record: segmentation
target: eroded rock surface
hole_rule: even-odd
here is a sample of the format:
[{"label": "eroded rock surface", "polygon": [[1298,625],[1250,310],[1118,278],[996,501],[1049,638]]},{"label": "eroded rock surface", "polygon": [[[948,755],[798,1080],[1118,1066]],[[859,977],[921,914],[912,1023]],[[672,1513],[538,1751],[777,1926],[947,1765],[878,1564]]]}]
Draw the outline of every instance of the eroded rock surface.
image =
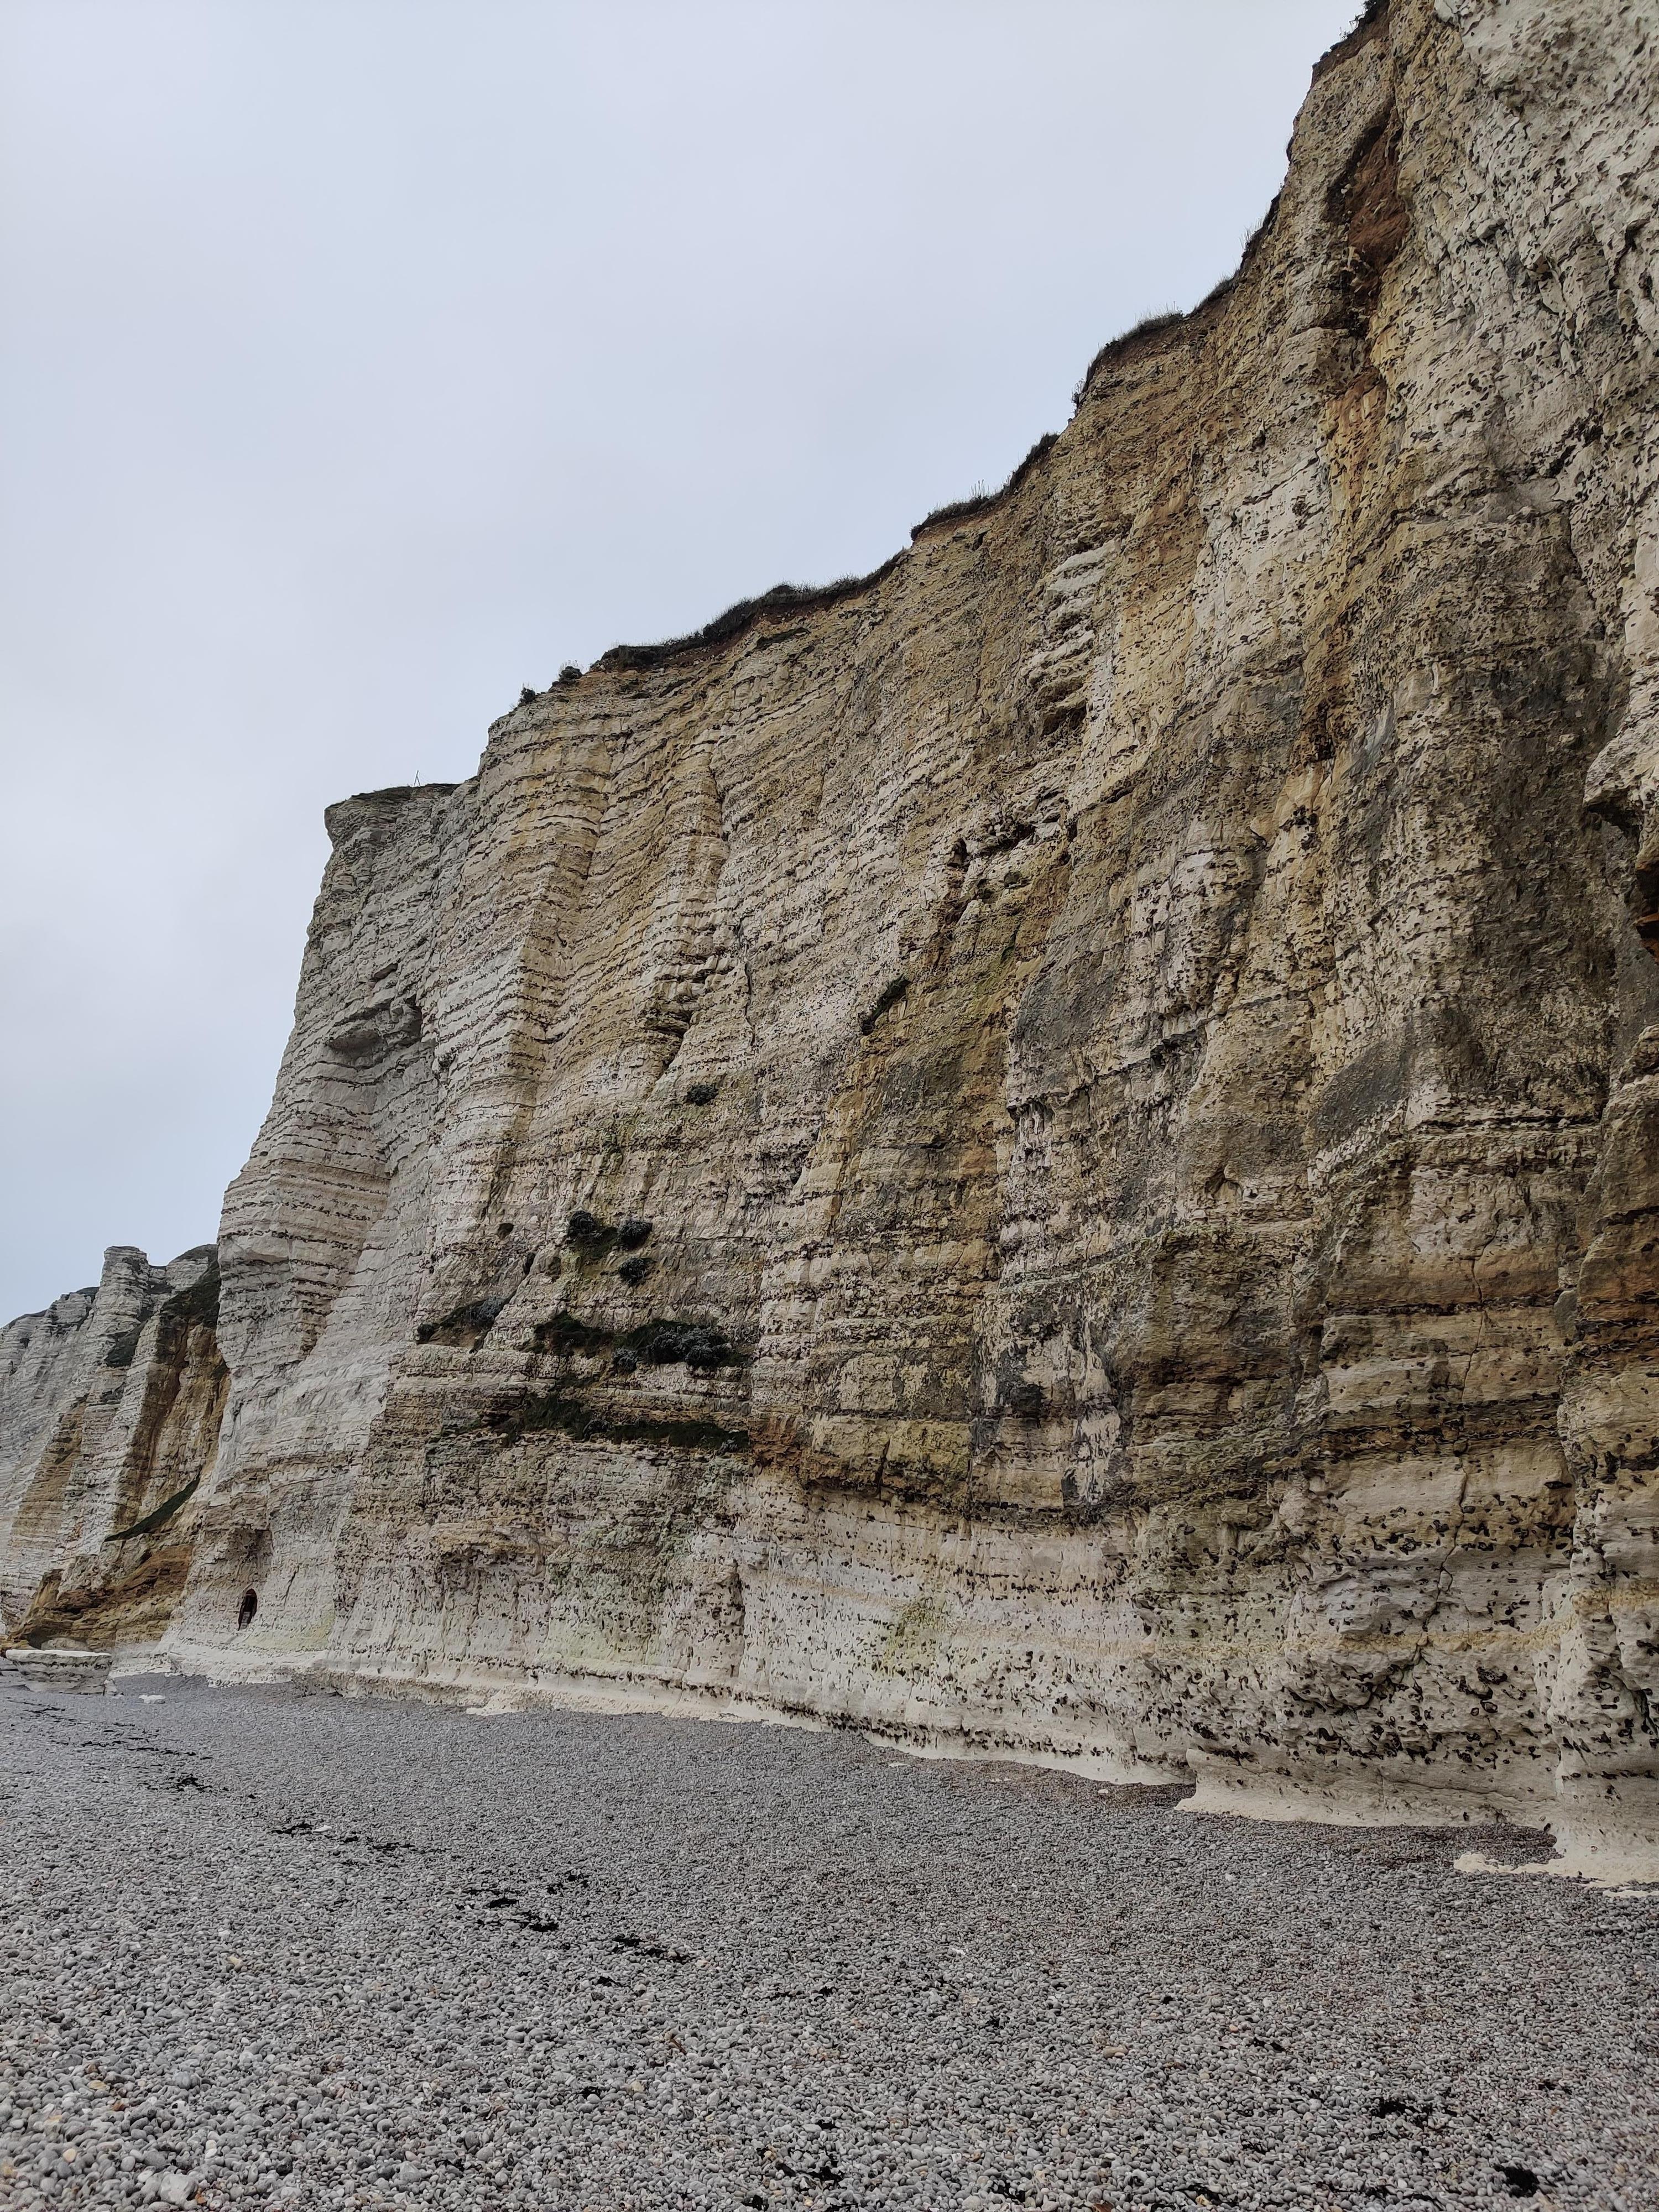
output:
[{"label": "eroded rock surface", "polygon": [[98,1286],[70,1293],[0,1331],[0,1640],[98,1644],[156,1639],[169,1623],[188,1569],[203,1481],[213,1469],[228,1377],[216,1344],[218,1273],[215,1248],[206,1245],[156,1268],[134,1247],[111,1248]]},{"label": "eroded rock surface", "polygon": [[1326,58],[1297,125],[1285,187],[1237,276],[1192,314],[1131,332],[1091,367],[1073,421],[996,495],[933,517],[877,576],[819,593],[781,591],[668,647],[618,649],[498,720],[475,779],[342,804],[273,1110],[226,1207],[221,1244],[229,1407],[173,1649],[207,1666],[316,1664],[344,1677],[508,1692],[584,1676],[651,1695],[750,1699],[957,1747],[1081,1759],[1130,1778],[1198,1772],[1206,1803],[1546,1819],[1603,1867],[1656,1863],[1659,1163],[1659,551],[1654,290],[1659,14],[1651,0],[1394,0]]}]

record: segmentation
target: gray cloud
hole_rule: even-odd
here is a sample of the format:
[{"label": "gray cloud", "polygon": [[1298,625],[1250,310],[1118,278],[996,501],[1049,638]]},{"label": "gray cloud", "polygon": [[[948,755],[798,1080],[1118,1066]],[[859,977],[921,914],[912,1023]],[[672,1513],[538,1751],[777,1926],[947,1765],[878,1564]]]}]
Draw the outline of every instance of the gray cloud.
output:
[{"label": "gray cloud", "polygon": [[12,0],[0,8],[3,481],[0,677],[8,803],[0,819],[2,1317],[93,1278],[105,1243],[135,1242],[161,1257],[216,1232],[219,1194],[258,1126],[283,1038],[330,799],[381,783],[469,774],[489,719],[565,661],[690,628],[757,589],[874,567],[929,507],[1000,477],[1069,410],[1071,387],[1099,343],[1150,310],[1191,304],[1230,268],[1282,177],[1284,142],[1316,55],[1352,21],[1358,0]]}]

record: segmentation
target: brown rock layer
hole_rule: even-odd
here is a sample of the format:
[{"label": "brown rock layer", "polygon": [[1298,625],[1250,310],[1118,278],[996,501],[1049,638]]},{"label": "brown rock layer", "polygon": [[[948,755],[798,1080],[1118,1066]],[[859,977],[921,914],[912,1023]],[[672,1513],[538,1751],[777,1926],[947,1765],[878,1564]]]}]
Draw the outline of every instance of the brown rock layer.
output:
[{"label": "brown rock layer", "polygon": [[961,1748],[1088,1759],[1109,1773],[1199,1772],[1204,1802],[1551,1819],[1604,1866],[1658,1863],[1654,1440],[1659,1431],[1659,977],[1642,939],[1659,897],[1659,580],[1653,229],[1658,26],[1651,0],[1394,0],[1326,58],[1297,126],[1286,185],[1237,276],[1192,314],[1131,332],[1092,365],[1072,421],[998,495],[933,517],[878,576],[822,593],[780,592],[669,647],[621,649],[501,719],[468,784],[362,796],[330,811],[333,842],[273,1111],[228,1200],[221,1243],[231,1403],[174,1648],[194,1664],[321,1664],[344,1678],[518,1690],[584,1676],[848,1720]]},{"label": "brown rock layer", "polygon": [[23,1316],[0,1332],[0,1629],[7,1641],[108,1644],[158,1639],[171,1620],[190,1564],[203,1481],[212,1474],[228,1378],[216,1341],[218,1276],[214,1247],[202,1247],[158,1269],[131,1247],[109,1250],[99,1285],[61,1297],[43,1313]]}]

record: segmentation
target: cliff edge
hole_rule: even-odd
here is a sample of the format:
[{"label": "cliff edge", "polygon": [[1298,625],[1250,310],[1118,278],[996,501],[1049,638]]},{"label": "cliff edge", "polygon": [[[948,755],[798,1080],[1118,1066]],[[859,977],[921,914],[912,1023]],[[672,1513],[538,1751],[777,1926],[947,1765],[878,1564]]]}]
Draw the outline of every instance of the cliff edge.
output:
[{"label": "cliff edge", "polygon": [[[1659,439],[1655,429],[1659,12],[1650,0],[1393,0],[1326,58],[1297,125],[1285,186],[1237,276],[1194,313],[1131,332],[1091,365],[1072,420],[998,495],[933,517],[875,577],[760,599],[669,647],[617,649],[495,723],[475,779],[341,804],[273,1109],[224,1210],[216,1340],[229,1392],[168,1646],[179,1663],[488,1694],[594,1692],[783,1710],[963,1752],[1058,1759],[1127,1778],[1196,1774],[1201,1805],[1357,1818],[1510,1817],[1556,1826],[1574,1864],[1659,1872]],[[21,1589],[51,1551],[11,1538],[3,1581]]]}]

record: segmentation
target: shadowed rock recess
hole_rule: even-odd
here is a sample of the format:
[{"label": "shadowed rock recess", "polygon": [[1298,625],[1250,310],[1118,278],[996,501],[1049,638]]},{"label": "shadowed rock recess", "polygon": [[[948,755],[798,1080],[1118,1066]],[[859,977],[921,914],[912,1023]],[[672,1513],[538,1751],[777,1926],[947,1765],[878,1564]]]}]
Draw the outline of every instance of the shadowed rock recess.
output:
[{"label": "shadowed rock recess", "polygon": [[1073,1760],[1109,1778],[1196,1779],[1201,1805],[1348,1817],[1549,1822],[1572,1865],[1659,1874],[1659,437],[1655,423],[1659,12],[1650,0],[1393,0],[1325,58],[1296,127],[1286,185],[1237,275],[1194,312],[1131,331],[1091,365],[1070,422],[996,495],[933,516],[874,577],[764,597],[672,645],[617,649],[496,721],[475,778],[341,803],[273,1109],[223,1213],[217,1314],[120,1251],[102,1283],[10,1329],[0,1530],[9,1630],[97,1643],[160,1632],[174,1664],[223,1674],[310,1668],[343,1685],[781,1709],[956,1752]]}]

